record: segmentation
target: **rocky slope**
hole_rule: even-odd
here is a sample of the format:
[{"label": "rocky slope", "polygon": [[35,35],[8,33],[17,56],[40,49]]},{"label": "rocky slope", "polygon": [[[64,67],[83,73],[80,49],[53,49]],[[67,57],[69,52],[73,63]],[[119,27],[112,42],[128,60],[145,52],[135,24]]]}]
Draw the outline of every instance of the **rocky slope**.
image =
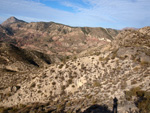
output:
[{"label": "rocky slope", "polygon": [[58,60],[54,57],[53,59],[53,57],[46,54],[35,51],[24,49],[19,48],[13,45],[8,43],[0,42],[0,89],[6,88],[6,87],[14,85],[23,81],[30,78],[30,77],[28,74],[35,70],[39,70],[45,66],[53,63],[55,63],[53,62]]},{"label": "rocky slope", "polygon": [[25,23],[25,21],[21,20],[18,19],[12,16],[12,17],[9,18],[1,24],[1,25],[6,27],[10,25],[10,24],[17,23]]},{"label": "rocky slope", "polygon": [[11,42],[13,43],[14,42],[13,39],[10,38],[10,35],[12,35],[11,31],[4,27],[0,25],[0,41]]},{"label": "rocky slope", "polygon": [[42,52],[46,52],[46,53],[51,55],[53,54],[63,56],[68,56],[75,55],[80,52],[96,46],[97,47],[108,43],[117,35],[119,31],[118,30],[101,28],[79,27],[72,27],[65,25],[52,22],[35,22],[27,23],[23,21],[19,20],[14,17],[11,17],[3,23],[2,24],[3,27],[8,30],[12,32],[10,33],[9,38],[14,40],[16,45],[23,48],[28,48],[37,50]]},{"label": "rocky slope", "polygon": [[[150,101],[149,103],[150,93],[150,47],[149,43],[150,39],[150,27],[146,27],[138,30],[125,30],[119,33],[110,44],[105,46],[95,53],[95,55],[82,57],[59,64],[54,64],[46,68],[42,71],[38,73],[29,75],[32,79],[27,81],[23,81],[14,86],[8,87],[4,89],[1,89],[1,95],[8,95],[1,99],[0,106],[8,107],[17,105],[19,106],[14,108],[18,109],[22,109],[18,112],[22,112],[26,110],[30,111],[41,112],[39,111],[56,113],[63,112],[86,112],[86,109],[94,104],[107,105],[110,110],[113,105],[113,98],[116,97],[118,98],[118,109],[119,113],[124,113],[129,110],[130,107],[132,111],[142,111],[142,113],[149,113]],[[28,106],[20,107],[20,104],[29,104]],[[12,91],[12,87],[16,90]],[[107,108],[106,106],[103,108]]]}]

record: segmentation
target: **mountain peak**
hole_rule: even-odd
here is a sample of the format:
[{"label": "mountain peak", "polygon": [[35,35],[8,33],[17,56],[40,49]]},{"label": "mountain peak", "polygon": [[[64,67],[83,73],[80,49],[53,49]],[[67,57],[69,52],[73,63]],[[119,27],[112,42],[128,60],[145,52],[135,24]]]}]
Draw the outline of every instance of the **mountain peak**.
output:
[{"label": "mountain peak", "polygon": [[20,20],[13,16],[9,18],[1,24],[3,26],[7,26],[13,23],[21,22],[25,22],[22,20]]},{"label": "mountain peak", "polygon": [[13,21],[20,20],[13,16],[10,17],[6,20],[15,20]]}]

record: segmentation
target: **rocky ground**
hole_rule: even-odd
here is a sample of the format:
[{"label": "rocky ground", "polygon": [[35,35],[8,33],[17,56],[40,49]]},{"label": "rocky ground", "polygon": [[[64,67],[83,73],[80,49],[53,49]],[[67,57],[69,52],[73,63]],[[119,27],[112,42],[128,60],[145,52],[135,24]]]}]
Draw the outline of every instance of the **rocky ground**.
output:
[{"label": "rocky ground", "polygon": [[52,64],[39,69],[37,69],[36,73],[28,73],[31,79],[27,81],[23,81],[19,83],[9,87],[0,90],[1,99],[0,104],[2,112],[8,111],[13,112],[51,112],[55,113],[68,112],[68,113],[75,112],[83,112],[87,113],[98,112],[102,111],[104,108],[105,113],[110,113],[112,109],[113,105],[113,98],[117,96],[118,102],[118,109],[119,113],[125,113],[130,109],[135,112],[149,113],[150,111],[150,73],[150,47],[149,43],[150,39],[150,27],[146,27],[138,30],[125,30],[118,34],[113,41],[109,44],[105,46],[98,51],[94,48],[92,55],[87,56],[81,55],[80,58],[76,58],[68,60],[68,61],[56,64]]},{"label": "rocky ground", "polygon": [[150,111],[150,56],[150,27],[145,27],[137,30],[131,29],[127,29],[119,31],[111,29],[97,28],[91,28],[85,27],[81,28],[77,27],[72,27],[52,22],[47,23],[43,22],[35,23],[29,23],[19,20],[14,17],[11,17],[0,26],[0,40],[4,41],[0,43],[0,107],[1,105],[0,112],[21,112],[19,113],[28,112],[51,112],[55,113],[68,112],[68,113],[75,112],[81,113],[82,112],[86,113],[99,112],[109,113],[112,111],[113,103],[113,98],[117,96],[118,102],[118,109],[119,113],[123,113],[129,111],[130,107],[133,112],[149,113]]}]

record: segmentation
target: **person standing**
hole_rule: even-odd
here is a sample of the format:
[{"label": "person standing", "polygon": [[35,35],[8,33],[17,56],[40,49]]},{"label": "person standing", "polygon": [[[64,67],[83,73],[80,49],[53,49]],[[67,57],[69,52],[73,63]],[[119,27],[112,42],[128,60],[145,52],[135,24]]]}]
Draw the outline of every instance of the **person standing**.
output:
[{"label": "person standing", "polygon": [[113,99],[113,113],[117,113],[118,100],[116,97]]}]

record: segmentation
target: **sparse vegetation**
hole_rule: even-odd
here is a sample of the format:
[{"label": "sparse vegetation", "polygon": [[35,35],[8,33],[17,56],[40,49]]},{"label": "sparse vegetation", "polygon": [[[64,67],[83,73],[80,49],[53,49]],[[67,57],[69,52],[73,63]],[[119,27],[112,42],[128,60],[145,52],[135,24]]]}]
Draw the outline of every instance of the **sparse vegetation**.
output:
[{"label": "sparse vegetation", "polygon": [[65,64],[60,64],[59,66],[60,70],[64,65]]},{"label": "sparse vegetation", "polygon": [[136,106],[140,109],[140,112],[145,113],[149,113],[150,111],[150,92],[147,92],[142,90],[138,87],[134,88],[133,88],[129,91],[125,92],[125,95],[128,100],[131,100],[133,96],[136,96],[137,97],[137,101],[136,99],[135,101]]},{"label": "sparse vegetation", "polygon": [[33,88],[37,85],[35,84],[37,83],[33,82],[30,87],[31,88]]},{"label": "sparse vegetation", "polygon": [[93,84],[94,87],[101,87],[100,81],[94,81]]},{"label": "sparse vegetation", "polygon": [[[149,47],[149,37],[146,33],[141,33],[140,29],[135,31],[133,30],[127,30],[119,34],[115,38],[116,33],[110,34],[115,30],[102,29],[96,30],[99,28],[84,28],[82,29],[49,22],[47,23],[25,23],[23,28],[19,23],[19,29],[17,30],[14,29],[15,33],[15,37],[11,36],[12,39],[17,37],[16,42],[17,47],[12,45],[6,44],[0,42],[0,63],[0,106],[5,106],[12,105],[10,108],[0,109],[0,111],[13,112],[60,112],[80,112],[79,110],[83,111],[92,104],[97,104],[104,103],[111,107],[113,106],[113,97],[117,95],[119,104],[119,110],[125,109],[127,107],[123,104],[127,104],[129,100],[132,107],[134,103],[143,112],[149,113],[149,90],[150,86],[149,81],[149,74],[150,70],[149,59],[150,54]],[[13,105],[22,103],[21,104],[27,103],[28,104],[20,108]],[[10,66],[13,72],[4,70],[5,68],[10,69],[5,66]],[[108,43],[114,36],[114,41]],[[67,104],[64,103],[65,100],[68,100]],[[14,24],[10,24],[13,29]],[[20,28],[23,30],[19,33]],[[14,23],[17,27],[18,23]],[[20,86],[18,90],[16,86]],[[25,32],[30,30],[30,33]],[[36,40],[34,36],[38,37]],[[34,103],[36,102],[43,102],[41,103]],[[124,111],[117,111],[121,113]],[[0,27],[0,33],[1,31],[1,25]],[[18,48],[23,47],[24,49]]]},{"label": "sparse vegetation", "polygon": [[149,63],[145,61],[141,61],[140,64],[143,66],[148,66],[149,64]]},{"label": "sparse vegetation", "polygon": [[52,85],[56,85],[56,81],[55,83],[53,80]]},{"label": "sparse vegetation", "polygon": [[139,91],[141,91],[141,88],[140,87],[136,87],[134,88],[133,88],[129,91],[125,91],[125,95],[127,100],[131,100],[132,98],[132,96],[136,96],[136,93]]}]

